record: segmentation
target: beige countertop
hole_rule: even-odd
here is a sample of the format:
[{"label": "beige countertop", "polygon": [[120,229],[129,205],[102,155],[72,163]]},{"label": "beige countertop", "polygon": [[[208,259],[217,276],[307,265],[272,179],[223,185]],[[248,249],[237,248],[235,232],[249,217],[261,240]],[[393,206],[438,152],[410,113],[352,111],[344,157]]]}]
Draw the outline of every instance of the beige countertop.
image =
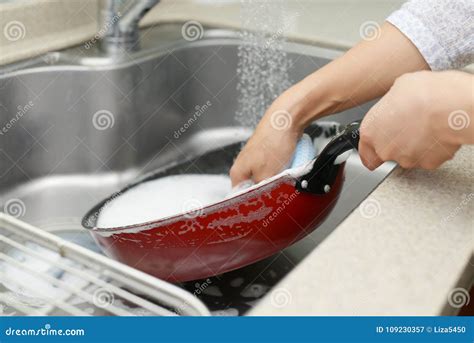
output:
[{"label": "beige countertop", "polygon": [[66,1],[30,0],[17,0],[14,2],[0,3],[0,65],[6,64],[43,54],[48,51],[60,49],[78,44],[91,38],[97,30],[97,0]]},{"label": "beige countertop", "polygon": [[[469,289],[474,275],[473,241],[474,217],[474,147],[470,146],[459,151],[455,158],[437,171],[397,170],[390,176],[338,227],[251,311],[251,315],[434,315],[455,313],[457,309],[449,304],[449,294],[458,287]],[[299,16],[288,31],[288,37],[321,45],[346,49],[359,40],[361,25],[368,21],[382,22],[389,13],[399,7],[403,0],[291,0],[288,12]],[[196,20],[205,25],[231,27],[240,27],[239,6],[238,1],[180,0],[165,0],[144,19],[144,25],[161,22]],[[48,47],[29,30],[23,44],[28,46],[26,52],[15,49],[14,42],[3,40],[1,64],[40,53]],[[84,41],[90,34],[90,0],[87,6],[76,11],[86,11],[87,21],[77,24],[69,40],[64,41],[66,34],[57,33],[63,47]],[[369,219],[362,215],[368,205],[376,213]],[[28,18],[17,13],[16,18],[29,28]],[[39,24],[37,30],[40,37],[44,32]]]}]

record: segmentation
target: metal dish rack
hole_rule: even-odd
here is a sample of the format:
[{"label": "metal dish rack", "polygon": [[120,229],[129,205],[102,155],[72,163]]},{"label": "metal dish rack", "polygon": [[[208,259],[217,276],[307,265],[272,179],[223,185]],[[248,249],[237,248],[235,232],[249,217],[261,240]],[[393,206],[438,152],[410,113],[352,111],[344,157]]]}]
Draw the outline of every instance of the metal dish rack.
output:
[{"label": "metal dish rack", "polygon": [[162,316],[185,315],[195,316],[200,315],[210,315],[209,311],[203,303],[191,294],[180,288],[60,238],[3,213],[0,213],[0,315],[77,315],[82,316],[101,315],[133,316],[139,315]]}]

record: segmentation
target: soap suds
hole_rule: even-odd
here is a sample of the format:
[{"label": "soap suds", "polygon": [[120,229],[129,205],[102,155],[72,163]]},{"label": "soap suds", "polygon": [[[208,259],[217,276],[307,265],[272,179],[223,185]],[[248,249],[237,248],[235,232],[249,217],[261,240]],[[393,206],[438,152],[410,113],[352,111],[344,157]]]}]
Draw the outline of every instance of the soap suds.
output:
[{"label": "soap suds", "polygon": [[253,284],[241,291],[241,296],[247,298],[259,298],[266,294],[268,290],[268,286],[259,284]]},{"label": "soap suds", "polygon": [[235,279],[233,279],[230,283],[230,285],[235,288],[240,287],[244,282],[245,281],[244,278],[240,277],[239,277]]},{"label": "soap suds", "polygon": [[204,294],[217,297],[222,297],[223,295],[223,294],[220,289],[216,286],[210,286],[203,290],[203,292]]},{"label": "soap suds", "polygon": [[142,183],[130,189],[107,204],[101,211],[97,224],[98,228],[113,228],[149,222],[192,211],[189,216],[197,216],[202,208],[225,199],[231,190],[231,181],[227,175],[209,175],[188,174],[170,176]]}]

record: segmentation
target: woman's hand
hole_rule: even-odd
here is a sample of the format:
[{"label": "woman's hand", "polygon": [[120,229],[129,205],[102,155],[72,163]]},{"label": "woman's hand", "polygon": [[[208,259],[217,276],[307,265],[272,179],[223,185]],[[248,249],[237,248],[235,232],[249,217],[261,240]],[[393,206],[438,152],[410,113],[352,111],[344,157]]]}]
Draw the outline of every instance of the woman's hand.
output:
[{"label": "woman's hand", "polygon": [[291,113],[298,104],[293,95],[295,92],[294,88],[287,91],[278,98],[267,111],[257,127],[254,133],[238,156],[230,172],[233,187],[246,180],[251,180],[256,183],[277,174],[287,167],[294,152],[298,140],[302,135],[303,129],[293,117]]},{"label": "woman's hand", "polygon": [[473,76],[466,73],[452,72],[418,72],[405,75],[397,79],[390,91],[366,114],[361,126],[361,137],[359,147],[359,152],[364,165],[371,170],[375,169],[385,161],[395,161],[405,168],[415,168],[434,169],[438,167],[444,162],[452,158],[461,145],[474,143],[474,123],[470,125],[473,115]]}]

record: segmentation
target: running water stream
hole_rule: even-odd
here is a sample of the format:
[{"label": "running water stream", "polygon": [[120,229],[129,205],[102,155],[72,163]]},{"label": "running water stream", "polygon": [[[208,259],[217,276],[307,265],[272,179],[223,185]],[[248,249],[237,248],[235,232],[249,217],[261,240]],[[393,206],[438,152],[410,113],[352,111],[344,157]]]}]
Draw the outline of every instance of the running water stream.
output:
[{"label": "running water stream", "polygon": [[292,22],[292,18],[286,15],[285,0],[241,0],[241,22],[242,26],[241,37],[243,42],[239,48],[238,80],[239,104],[235,119],[244,127],[255,127],[273,100],[292,84],[288,72],[291,62],[283,48],[285,40],[285,34]]}]

